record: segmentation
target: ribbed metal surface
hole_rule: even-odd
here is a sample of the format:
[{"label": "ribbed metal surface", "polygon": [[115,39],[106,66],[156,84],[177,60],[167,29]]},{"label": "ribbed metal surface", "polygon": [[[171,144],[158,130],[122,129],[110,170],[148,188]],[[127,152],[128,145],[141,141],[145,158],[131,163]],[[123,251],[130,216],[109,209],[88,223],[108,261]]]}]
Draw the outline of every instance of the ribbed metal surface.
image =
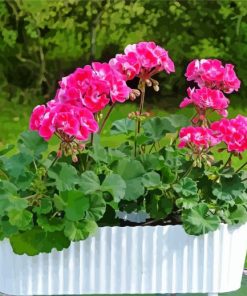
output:
[{"label": "ribbed metal surface", "polygon": [[223,292],[235,290],[240,287],[243,267],[247,246],[247,224],[237,227],[228,226],[222,224],[219,230],[206,235],[197,237],[187,235],[181,226],[109,227],[100,228],[96,236],[81,242],[71,244],[70,248],[61,252],[54,251],[50,254],[42,254],[32,257],[14,255],[7,239],[0,243],[0,292],[12,295],[26,295],[87,294],[129,294],[150,293]]}]

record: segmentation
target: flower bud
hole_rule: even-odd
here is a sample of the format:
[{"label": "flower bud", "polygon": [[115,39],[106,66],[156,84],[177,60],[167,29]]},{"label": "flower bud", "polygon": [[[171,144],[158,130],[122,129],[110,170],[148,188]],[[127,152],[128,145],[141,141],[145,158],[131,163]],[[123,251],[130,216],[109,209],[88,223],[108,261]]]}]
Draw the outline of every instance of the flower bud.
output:
[{"label": "flower bud", "polygon": [[154,85],[153,87],[154,91],[158,92],[159,90],[159,86],[158,85]]},{"label": "flower bud", "polygon": [[57,157],[60,158],[62,157],[62,150],[60,148],[57,152]]},{"label": "flower bud", "polygon": [[74,163],[78,162],[78,160],[77,156],[73,154],[72,156],[72,160]]},{"label": "flower bud", "polygon": [[147,79],[146,78],[145,82],[148,87],[151,87],[152,85],[152,84],[151,80]]}]

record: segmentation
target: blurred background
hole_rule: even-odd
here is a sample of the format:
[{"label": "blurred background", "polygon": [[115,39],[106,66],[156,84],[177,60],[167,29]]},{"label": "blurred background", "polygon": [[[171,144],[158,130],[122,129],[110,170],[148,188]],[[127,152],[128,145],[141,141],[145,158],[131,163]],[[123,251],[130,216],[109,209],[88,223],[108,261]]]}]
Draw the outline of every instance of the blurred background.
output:
[{"label": "blurred background", "polygon": [[160,110],[173,111],[185,95],[188,84],[184,77],[186,67],[190,60],[197,58],[217,58],[236,65],[236,71],[243,83],[239,93],[230,96],[232,113],[244,113],[247,107],[246,93],[247,77],[247,1],[235,0],[213,1],[203,0],[174,1],[165,0],[56,0],[1,0],[0,5],[0,104],[1,111],[0,122],[0,146],[15,139],[17,133],[28,127],[28,119],[33,106],[53,98],[57,87],[57,82],[76,68],[89,63],[93,60],[107,61],[117,53],[122,53],[126,45],[142,41],[154,41],[161,46],[167,49],[176,66],[176,73],[171,75],[160,74],[161,92],[152,95],[149,103]]}]

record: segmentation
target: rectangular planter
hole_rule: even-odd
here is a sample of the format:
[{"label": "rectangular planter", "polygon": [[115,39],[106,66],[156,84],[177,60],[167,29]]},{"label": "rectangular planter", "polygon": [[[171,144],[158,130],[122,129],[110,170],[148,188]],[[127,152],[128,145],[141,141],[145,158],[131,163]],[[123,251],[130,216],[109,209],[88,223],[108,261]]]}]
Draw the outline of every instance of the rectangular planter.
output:
[{"label": "rectangular planter", "polygon": [[247,246],[247,224],[239,226],[230,226],[222,224],[217,231],[199,237],[187,235],[181,226],[107,227],[100,228],[96,236],[80,242],[72,243],[70,247],[60,252],[54,250],[49,254],[42,254],[32,257],[24,255],[21,256],[14,254],[7,239],[0,243],[0,292],[12,295],[48,295],[81,294],[114,294],[185,293],[190,292],[213,293],[224,292],[236,290],[240,287]]}]

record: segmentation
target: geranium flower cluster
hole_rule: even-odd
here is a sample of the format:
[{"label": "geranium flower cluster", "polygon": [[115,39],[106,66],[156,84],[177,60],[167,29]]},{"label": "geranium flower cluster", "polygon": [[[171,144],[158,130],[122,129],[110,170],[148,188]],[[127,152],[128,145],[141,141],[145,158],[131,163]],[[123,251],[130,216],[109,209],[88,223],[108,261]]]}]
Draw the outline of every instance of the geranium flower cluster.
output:
[{"label": "geranium flower cluster", "polygon": [[98,131],[98,124],[94,118],[93,114],[86,108],[79,107],[72,105],[68,103],[63,103],[53,100],[44,105],[40,105],[35,107],[32,114],[30,121],[30,129],[38,131],[40,136],[47,140],[48,140],[52,137],[54,133],[58,133],[59,136],[64,139],[68,138],[69,141],[75,139],[84,141],[88,139],[90,133],[94,133]]},{"label": "geranium flower cluster", "polygon": [[215,137],[212,130],[208,128],[202,127],[198,127],[188,126],[190,127],[185,127],[181,129],[179,134],[180,142],[178,146],[181,148],[188,147],[194,149],[192,150],[198,149],[200,150],[207,149],[211,146],[218,144],[219,140]]},{"label": "geranium flower cluster", "polygon": [[203,120],[204,120],[206,114],[206,110],[209,109],[215,110],[216,112],[224,117],[228,115],[227,109],[229,104],[229,101],[224,95],[221,91],[207,88],[203,87],[199,89],[192,88],[194,89],[189,88],[187,89],[188,97],[185,98],[180,105],[181,109],[191,104],[193,104],[195,107],[199,115],[198,119]]},{"label": "geranium flower cluster", "polygon": [[[59,134],[63,141],[69,142],[75,140],[87,140],[90,134],[98,131],[98,126],[93,113],[99,112],[109,104],[113,104],[117,102],[124,102],[129,98],[134,99],[140,94],[140,90],[132,89],[127,85],[126,81],[132,79],[136,76],[143,80],[149,78],[157,72],[164,70],[168,73],[174,72],[174,65],[166,50],[158,46],[153,42],[142,42],[132,45],[128,45],[125,50],[125,55],[118,55],[108,63],[103,63],[95,62],[82,68],[77,68],[73,73],[61,79],[55,98],[46,105],[37,106],[33,111],[30,121],[30,130],[37,130],[44,139],[49,140],[54,133]],[[148,82],[152,84],[157,91],[157,81]]]},{"label": "geranium flower cluster", "polygon": [[94,62],[91,67],[88,65],[83,68],[78,68],[71,74],[63,78],[60,84],[60,88],[57,92],[55,100],[62,102],[68,102],[74,105],[88,108],[92,113],[98,112],[105,108],[111,100],[112,103],[119,102],[123,102],[128,99],[131,89],[127,86],[126,82],[119,73],[107,63]]},{"label": "geranium flower cluster", "polygon": [[222,142],[226,143],[228,152],[241,153],[247,149],[247,117],[239,115],[233,119],[228,119],[224,118],[216,122],[209,124],[206,117],[207,115],[206,110],[211,109],[226,118],[228,114],[227,109],[229,105],[229,101],[224,95],[222,91],[229,93],[235,90],[238,90],[240,86],[240,82],[235,73],[233,65],[228,64],[224,67],[219,60],[194,60],[189,64],[185,75],[188,80],[193,80],[198,83],[199,89],[193,88],[194,89],[188,88],[188,97],[185,98],[180,105],[181,109],[191,104],[193,104],[197,112],[197,116],[192,121],[195,126],[191,126],[181,129],[179,136],[180,139],[179,148],[187,147],[191,149],[195,152],[202,151]]},{"label": "geranium flower cluster", "polygon": [[205,118],[207,110],[211,110],[215,111],[223,117],[227,117],[228,114],[227,109],[229,104],[229,100],[224,96],[223,92],[230,93],[239,89],[240,85],[240,81],[237,77],[234,71],[234,66],[230,64],[226,64],[225,67],[222,65],[221,61],[217,60],[207,59],[201,60],[195,60],[190,63],[187,68],[185,75],[189,81],[193,80],[197,83],[200,89],[194,89],[188,88],[187,92],[189,97],[184,98],[184,99],[180,105],[181,108],[183,108],[190,104],[193,104],[197,112],[198,116],[195,117],[194,121],[196,122],[200,120],[203,121]]},{"label": "geranium flower cluster", "polygon": [[240,81],[237,76],[234,70],[234,66],[231,64],[226,64],[225,67],[222,64],[222,62],[216,59],[204,59],[200,60],[194,60],[188,65],[185,76],[186,76],[188,81],[194,81],[201,87],[205,86],[209,88],[221,90],[226,93],[231,93],[234,91],[238,91],[240,87]]},{"label": "geranium flower cluster", "polygon": [[213,123],[212,123],[210,127],[215,137],[220,141],[224,142],[227,146],[228,151],[231,152],[235,152],[240,153],[246,150],[247,150],[247,117],[246,117],[239,115],[236,118],[232,119],[222,119]]},{"label": "geranium flower cluster", "polygon": [[175,71],[174,63],[170,58],[167,51],[154,43],[155,42],[142,42],[132,45],[128,45],[125,49],[123,54],[117,54],[114,58],[109,61],[110,65],[116,69],[122,76],[126,80],[130,80],[137,76],[144,80],[148,80],[155,74],[161,71],[165,70],[169,74]]}]

